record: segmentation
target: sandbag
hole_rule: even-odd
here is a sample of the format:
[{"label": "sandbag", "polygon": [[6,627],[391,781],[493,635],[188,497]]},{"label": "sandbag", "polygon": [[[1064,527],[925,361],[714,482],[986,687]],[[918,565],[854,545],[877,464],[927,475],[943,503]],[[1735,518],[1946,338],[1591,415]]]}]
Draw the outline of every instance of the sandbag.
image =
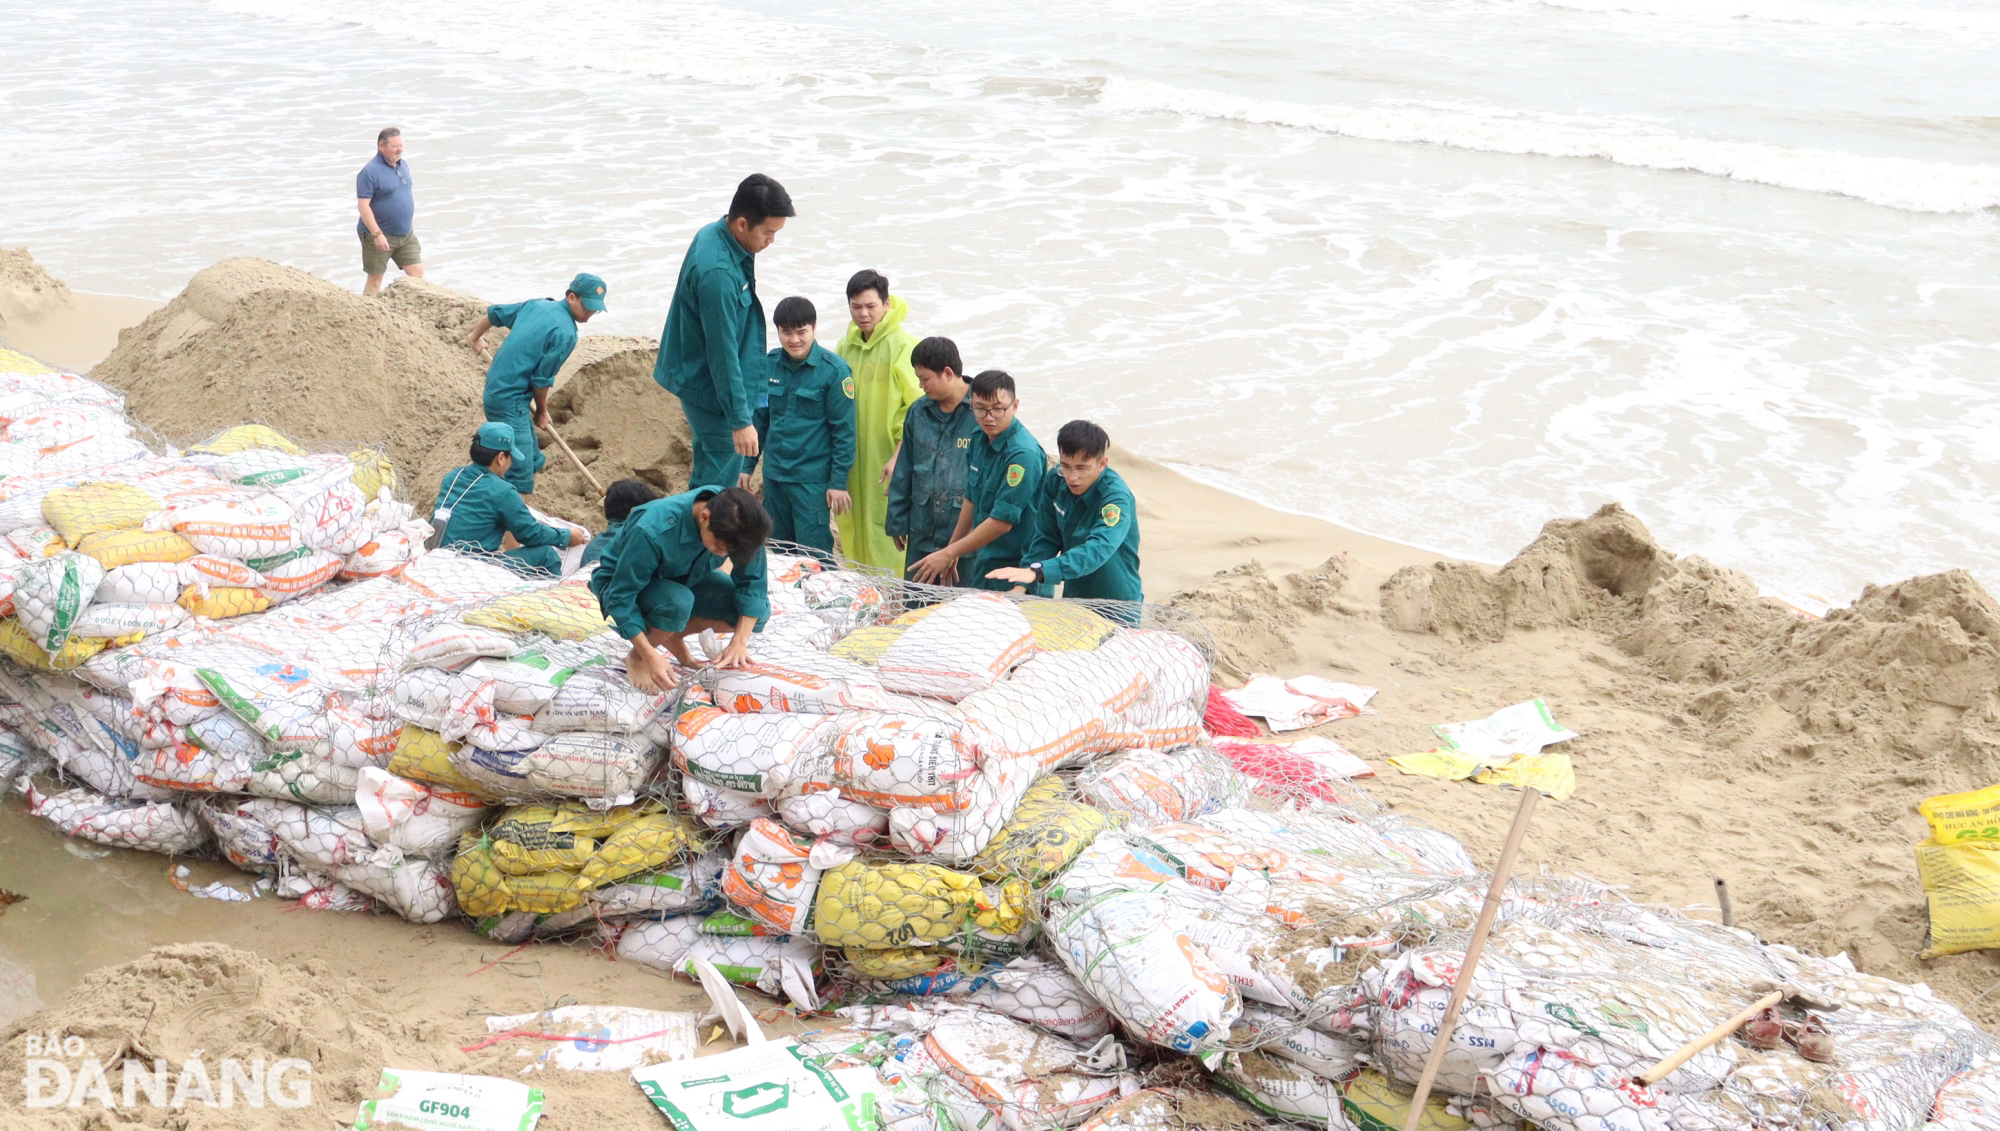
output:
[{"label": "sandbag", "polygon": [[821,957],[820,948],[802,938],[779,936],[732,937],[701,933],[697,916],[680,916],[661,921],[606,926],[606,939],[613,942],[618,959],[690,977],[695,958],[711,963],[730,982],[751,987],[771,996],[789,996],[800,1005],[817,1007],[817,998],[813,991]]},{"label": "sandbag", "polygon": [[140,604],[106,603],[99,601],[86,608],[72,628],[77,637],[113,639],[144,636],[177,628],[186,623],[190,614],[176,604]]},{"label": "sandbag", "polygon": [[739,838],[722,881],[723,894],[739,909],[777,934],[800,933],[810,916],[822,869],[812,864],[813,844],[794,837],[779,823],[766,818],[755,820]]},{"label": "sandbag", "polygon": [[772,803],[777,816],[789,827],[818,839],[825,839],[837,844],[864,846],[874,844],[888,836],[890,826],[887,812],[843,796],[836,787],[786,794]]},{"label": "sandbag", "polygon": [[1073,1126],[1128,1091],[1138,1090],[1135,1078],[1123,1073],[1107,1074],[1087,1067],[1083,1047],[994,1013],[978,1010],[955,1010],[939,1018],[923,1040],[935,1064],[953,1080],[970,1091],[1011,1131],[1038,1131]]},{"label": "sandbag", "polygon": [[630,799],[652,776],[659,761],[660,750],[647,738],[635,735],[578,731],[556,734],[521,758],[515,769],[529,791],[578,798]]},{"label": "sandbag", "polygon": [[458,910],[448,868],[444,862],[411,857],[392,863],[366,862],[335,866],[327,869],[328,877],[368,896],[411,922],[428,924],[440,922],[457,914]]},{"label": "sandbag", "polygon": [[971,861],[971,871],[990,879],[1019,876],[1039,885],[1061,872],[1110,824],[1102,814],[1071,797],[1061,778],[1047,774],[1033,783],[1006,824]]},{"label": "sandbag", "polygon": [[300,596],[334,579],[342,569],[342,557],[329,552],[302,546],[294,550],[270,557],[250,558],[244,563],[259,574],[260,581],[256,588],[259,594],[276,603]]},{"label": "sandbag", "polygon": [[837,733],[829,716],[796,714],[735,714],[716,707],[697,707],[682,713],[674,723],[674,762],[686,775],[716,788],[765,799],[774,798],[800,784],[798,769],[818,764]]},{"label": "sandbag", "polygon": [[1921,958],[2000,947],[2000,841],[1981,838],[1946,844],[1931,839],[1915,847],[1919,878],[1928,904],[1929,932]]},{"label": "sandbag", "polygon": [[237,500],[213,502],[173,512],[169,515],[173,529],[202,553],[243,560],[274,557],[298,547],[302,540],[294,524],[291,506],[275,496],[266,494]]},{"label": "sandbag", "polygon": [[997,741],[969,722],[907,715],[860,715],[840,727],[831,744],[830,778],[850,798],[888,810],[901,806],[925,806],[938,810],[954,810],[966,807],[965,787],[974,778]]},{"label": "sandbag", "polygon": [[296,455],[304,455],[304,450],[273,428],[259,424],[238,424],[224,429],[208,440],[186,450],[191,455],[225,455],[259,449],[266,449]]},{"label": "sandbag", "polygon": [[74,633],[75,625],[103,580],[106,570],[96,559],[72,552],[64,552],[53,557],[29,562],[18,568],[15,577],[15,601],[19,622],[42,650],[51,653],[59,652]]},{"label": "sandbag", "polygon": [[524,650],[506,659],[482,658],[467,665],[463,672],[470,680],[493,681],[494,687],[493,704],[501,710],[524,715],[534,715],[550,704],[557,692],[571,677],[588,668],[603,666],[608,662],[596,649],[584,643],[555,641]]},{"label": "sandbag", "polygon": [[423,554],[429,528],[428,522],[419,531],[414,524],[375,533],[344,558],[341,576],[351,581],[393,575]]},{"label": "sandbag", "polygon": [[408,648],[407,661],[410,665],[446,669],[457,669],[478,658],[487,657],[504,659],[523,649],[524,643],[513,635],[488,628],[467,625],[458,620],[444,620],[422,631]]},{"label": "sandbag", "polygon": [[1077,779],[1077,792],[1103,812],[1127,815],[1139,827],[1193,820],[1205,814],[1241,805],[1248,799],[1251,783],[1212,747],[1189,745],[1170,752],[1139,748],[1090,766]]},{"label": "sandbag", "polygon": [[139,487],[117,482],[84,482],[72,487],[56,488],[43,497],[41,508],[43,518],[73,548],[85,536],[95,533],[138,529],[148,517],[162,509],[160,501]]},{"label": "sandbag", "polygon": [[158,562],[143,562],[109,568],[94,597],[95,601],[117,604],[175,604],[190,581],[181,564]]},{"label": "sandbag", "polygon": [[603,633],[609,625],[594,593],[582,582],[569,582],[502,597],[467,612],[461,618],[465,623],[514,633],[536,632],[556,640],[579,641]]},{"label": "sandbag", "polygon": [[208,830],[188,809],[169,801],[124,801],[111,798],[89,788],[77,787],[46,796],[31,787],[26,795],[29,812],[48,821],[64,834],[111,846],[131,848],[170,855],[183,855],[198,852],[208,841]]},{"label": "sandbag", "polygon": [[602,665],[580,668],[558,687],[546,705],[536,715],[537,728],[552,732],[585,731],[618,734],[630,734],[639,730],[674,698],[676,693],[672,687],[649,692],[635,687],[621,669]]},{"label": "sandbag", "polygon": [[211,588],[204,593],[197,587],[189,587],[176,602],[195,616],[211,619],[224,619],[264,612],[271,607],[271,601],[256,589],[223,587]]},{"label": "sandbag", "polygon": [[831,946],[850,946],[879,949],[961,942],[974,930],[1006,935],[1026,928],[1030,894],[1026,884],[1016,880],[988,887],[974,876],[935,865],[878,861],[853,860],[823,873],[814,906],[813,929],[822,943]]},{"label": "sandbag", "polygon": [[1175,924],[1170,899],[1154,891],[1108,891],[1058,914],[1048,927],[1059,961],[1137,1037],[1184,1053],[1200,1053],[1225,1041],[1242,1008],[1241,998],[1222,973]]},{"label": "sandbag", "polygon": [[988,761],[964,781],[954,783],[953,808],[921,804],[898,805],[888,811],[890,841],[900,852],[912,857],[933,859],[956,867],[969,865],[1013,819],[1017,809],[1043,769],[1033,758],[1002,758]]},{"label": "sandbag", "polygon": [[975,724],[997,740],[997,752],[1007,756],[1031,758],[1044,769],[1056,769],[1093,755],[1145,745],[1146,736],[1111,710],[1064,686],[1045,683],[1016,683],[1011,681],[965,696],[954,709],[954,714]]},{"label": "sandbag", "polygon": [[355,800],[364,832],[372,842],[395,847],[412,856],[439,857],[449,854],[462,834],[478,824],[488,808],[478,797],[399,777],[383,769],[371,766],[359,769]]},{"label": "sandbag", "polygon": [[15,616],[0,621],[0,653],[25,668],[50,673],[73,671],[112,642],[101,638],[70,637],[53,653],[45,650],[40,643]]},{"label": "sandbag", "polygon": [[761,797],[710,785],[693,775],[686,775],[681,780],[684,806],[689,814],[706,826],[715,829],[734,829],[746,826],[756,818],[773,816],[772,802]]},{"label": "sandbag", "polygon": [[177,563],[194,556],[196,552],[192,545],[179,535],[170,531],[132,530],[94,532],[84,536],[74,544],[76,551],[95,559],[108,570],[141,563]]},{"label": "sandbag", "polygon": [[994,684],[1030,655],[1034,645],[1031,625],[1015,603],[997,595],[971,594],[952,600],[907,629],[882,654],[875,668],[889,690],[956,700]]}]

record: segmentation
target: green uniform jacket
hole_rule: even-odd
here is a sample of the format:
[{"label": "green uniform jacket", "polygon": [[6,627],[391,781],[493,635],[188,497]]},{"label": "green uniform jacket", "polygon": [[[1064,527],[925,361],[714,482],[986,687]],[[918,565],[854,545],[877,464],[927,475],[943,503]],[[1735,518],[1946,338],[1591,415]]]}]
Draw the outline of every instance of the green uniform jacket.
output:
[{"label": "green uniform jacket", "polygon": [[902,570],[903,555],[885,533],[887,489],[879,474],[903,438],[904,419],[910,405],[924,397],[909,358],[918,340],[906,327],[909,306],[901,296],[891,295],[884,318],[865,341],[852,323],[836,350],[851,369],[856,386],[856,455],[847,485],[852,508],[838,519],[842,551],[852,561],[895,573]]},{"label": "green uniform jacket", "polygon": [[[969,445],[968,496],[972,503],[972,528],[991,518],[1012,524],[1008,532],[979,550],[970,570],[960,567],[960,585],[971,587],[1004,590],[1012,587],[1012,583],[990,580],[984,575],[992,569],[1022,566],[1032,532],[1035,504],[1048,468],[1045,450],[1017,418],[996,440],[988,440],[983,433]],[[1026,586],[1028,593],[1048,596],[1050,585]]]},{"label": "green uniform jacket", "polygon": [[1046,581],[1063,584],[1063,597],[1143,601],[1138,549],[1140,545],[1136,501],[1117,471],[1107,468],[1082,496],[1073,495],[1059,473],[1045,475],[1035,509],[1032,535],[1021,565],[1042,564]]},{"label": "green uniform jacket", "polygon": [[755,288],[754,258],[729,232],[723,219],[699,229],[684,258],[663,332],[654,372],[655,382],[697,407],[724,418],[732,430],[751,426],[754,398],[749,376],[759,366],[766,351],[766,318]]},{"label": "green uniform jacket", "polygon": [[559,370],[572,353],[578,338],[577,325],[564,300],[536,299],[487,307],[486,316],[491,325],[511,330],[496,351],[486,377],[483,399],[487,420],[507,420],[530,415],[532,390],[551,387]]},{"label": "green uniform jacket", "polygon": [[440,541],[445,548],[470,546],[489,553],[499,552],[503,534],[511,533],[521,546],[564,548],[569,544],[569,530],[542,524],[533,517],[518,491],[489,469],[476,464],[466,464],[443,477],[434,510],[451,509],[451,516]]},{"label": "green uniform jacket", "polygon": [[[753,414],[767,481],[809,485],[822,490],[846,490],[855,452],[855,393],[850,368],[841,358],[815,343],[804,360],[795,363],[782,348],[770,350],[762,367],[766,380]],[[746,474],[755,468],[759,457],[750,457],[744,469]]]},{"label": "green uniform jacket", "polygon": [[927,396],[909,408],[904,423],[901,452],[889,486],[886,534],[909,539],[908,560],[913,561],[946,546],[951,540],[965,495],[971,443],[983,439],[967,397],[948,415],[938,404]]},{"label": "green uniform jacket", "polygon": [[[591,583],[604,612],[612,618],[620,635],[629,640],[642,634],[648,628],[639,604],[641,591],[657,580],[694,588],[724,561],[705,547],[692,509],[695,502],[716,495],[722,488],[706,486],[644,504],[632,510],[620,534],[605,548]],[[738,614],[762,619],[769,616],[765,551],[761,546],[750,558],[733,561],[731,576],[736,592]]]}]

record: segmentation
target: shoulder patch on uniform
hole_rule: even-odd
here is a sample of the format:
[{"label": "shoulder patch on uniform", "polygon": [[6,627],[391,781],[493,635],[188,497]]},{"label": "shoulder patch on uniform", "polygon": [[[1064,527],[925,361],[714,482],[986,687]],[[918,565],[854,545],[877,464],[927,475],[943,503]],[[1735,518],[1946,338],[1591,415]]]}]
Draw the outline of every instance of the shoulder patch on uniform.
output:
[{"label": "shoulder patch on uniform", "polygon": [[1006,473],[1006,482],[1009,487],[1018,486],[1022,481],[1025,473],[1024,468],[1021,464],[1009,464]]},{"label": "shoulder patch on uniform", "polygon": [[1122,520],[1122,509],[1116,503],[1104,505],[1099,514],[1106,526],[1115,527]]},{"label": "shoulder patch on uniform", "polygon": [[856,396],[855,382],[853,377],[849,375],[842,380],[842,390],[847,398],[851,400]]}]

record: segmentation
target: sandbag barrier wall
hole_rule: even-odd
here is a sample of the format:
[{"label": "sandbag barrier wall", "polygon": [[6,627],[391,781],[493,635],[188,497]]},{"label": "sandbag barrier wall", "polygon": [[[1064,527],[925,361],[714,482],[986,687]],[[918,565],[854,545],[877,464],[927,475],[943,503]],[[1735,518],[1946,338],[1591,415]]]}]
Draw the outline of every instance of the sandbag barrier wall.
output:
[{"label": "sandbag barrier wall", "polygon": [[[1087,606],[935,589],[823,566],[776,546],[772,557],[774,615],[745,670],[687,672],[671,691],[641,695],[622,678],[623,645],[579,582],[521,579],[491,561],[420,550],[374,459],[309,456],[247,428],[192,458],[148,453],[123,421],[116,394],[64,374],[0,374],[0,569],[42,605],[0,621],[0,776],[26,782],[29,802],[46,820],[101,843],[188,854],[218,851],[269,888],[321,907],[384,907],[419,922],[464,915],[494,939],[582,938],[666,972],[707,968],[803,1005],[845,1004],[842,1027],[818,1041],[833,1063],[865,1063],[879,1071],[891,1127],[1169,1126],[1172,1119],[1216,1122],[1204,1084],[1270,1115],[1319,1125],[1401,1126],[1398,1097],[1422,1070],[1486,879],[1451,839],[1277,753],[1230,760],[1204,742],[1207,651],[1196,626],[1169,610]],[[2000,1054],[1977,1026],[1923,989],[1549,876],[1514,884],[1439,1080],[1427,1127],[1940,1129],[1992,1127],[2000,1120]],[[1719,1045],[1652,1089],[1630,1075],[1755,997],[1761,985],[1788,980],[1839,1003],[1834,1064]],[[171,497],[144,501],[124,490],[59,496],[56,512],[92,550],[177,555],[169,531],[204,553],[128,563],[94,574],[43,512],[54,489],[103,481]],[[111,594],[174,600],[90,600],[126,565],[185,566],[202,555],[240,585],[151,568],[119,576]],[[341,556],[334,576],[296,585],[285,567],[369,538]]]}]

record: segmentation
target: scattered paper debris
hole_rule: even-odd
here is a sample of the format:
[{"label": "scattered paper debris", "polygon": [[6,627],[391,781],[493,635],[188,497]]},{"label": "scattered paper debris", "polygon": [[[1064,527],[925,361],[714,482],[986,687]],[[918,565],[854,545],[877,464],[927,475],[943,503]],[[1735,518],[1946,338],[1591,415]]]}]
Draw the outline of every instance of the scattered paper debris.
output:
[{"label": "scattered paper debris", "polygon": [[487,1017],[486,1028],[495,1035],[486,1045],[513,1039],[524,1042],[517,1055],[530,1060],[521,1070],[524,1075],[549,1068],[571,1071],[625,1071],[648,1064],[693,1058],[697,1040],[696,1019],[693,1013],[652,1010],[620,1006],[565,1006],[539,1013]]},{"label": "scattered paper debris", "polygon": [[1544,747],[1579,736],[1554,721],[1545,702],[1539,698],[1508,706],[1483,719],[1433,726],[1444,745],[1428,751],[1391,757],[1390,764],[1413,775],[1537,789],[1556,800],[1564,800],[1575,792],[1574,766],[1568,754],[1543,754]]},{"label": "scattered paper debris", "polygon": [[377,1097],[362,1101],[352,1131],[394,1127],[427,1131],[532,1131],[544,1110],[544,1094],[540,1089],[495,1077],[384,1068],[379,1079]]},{"label": "scattered paper debris", "polygon": [[752,1045],[692,1061],[648,1066],[632,1070],[632,1078],[677,1131],[846,1131],[877,1125],[875,1109],[880,1082],[873,1068],[822,1068],[792,1039]]},{"label": "scattered paper debris", "polygon": [[1245,715],[1262,717],[1274,733],[1302,729],[1368,712],[1367,704],[1377,693],[1377,688],[1332,681],[1309,675],[1285,679],[1263,674],[1253,674],[1243,687],[1221,692],[1221,697]]}]

